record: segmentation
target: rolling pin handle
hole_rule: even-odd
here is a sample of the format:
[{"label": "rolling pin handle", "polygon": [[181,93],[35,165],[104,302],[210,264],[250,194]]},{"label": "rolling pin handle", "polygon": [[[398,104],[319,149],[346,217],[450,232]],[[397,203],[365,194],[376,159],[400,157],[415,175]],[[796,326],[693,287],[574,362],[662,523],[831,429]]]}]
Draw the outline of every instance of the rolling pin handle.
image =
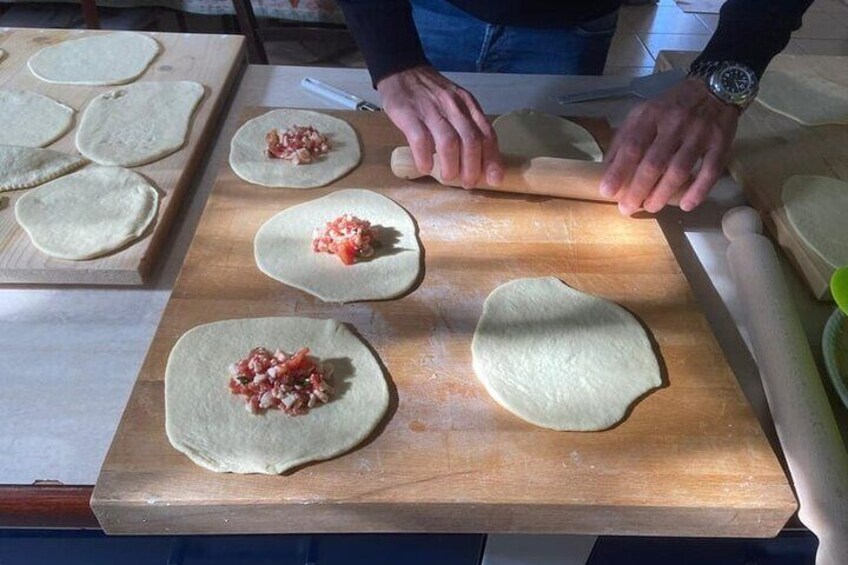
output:
[{"label": "rolling pin handle", "polygon": [[763,226],[762,221],[759,215],[753,208],[746,206],[740,206],[731,209],[725,213],[722,219],[722,229],[725,236],[728,240],[733,241],[749,235],[761,234],[763,230]]},{"label": "rolling pin handle", "polygon": [[411,148],[404,146],[393,149],[391,154],[390,165],[393,174],[399,178],[408,179],[410,180],[420,178],[427,175],[421,173],[415,164]]}]

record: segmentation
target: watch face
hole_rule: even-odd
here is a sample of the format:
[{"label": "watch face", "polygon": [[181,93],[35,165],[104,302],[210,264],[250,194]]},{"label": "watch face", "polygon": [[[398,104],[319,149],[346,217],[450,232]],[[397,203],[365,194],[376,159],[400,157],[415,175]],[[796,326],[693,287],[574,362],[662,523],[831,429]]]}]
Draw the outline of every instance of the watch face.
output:
[{"label": "watch face", "polygon": [[741,95],[750,91],[753,83],[752,78],[748,70],[738,67],[729,67],[721,72],[718,78],[722,89],[726,92],[732,95]]}]

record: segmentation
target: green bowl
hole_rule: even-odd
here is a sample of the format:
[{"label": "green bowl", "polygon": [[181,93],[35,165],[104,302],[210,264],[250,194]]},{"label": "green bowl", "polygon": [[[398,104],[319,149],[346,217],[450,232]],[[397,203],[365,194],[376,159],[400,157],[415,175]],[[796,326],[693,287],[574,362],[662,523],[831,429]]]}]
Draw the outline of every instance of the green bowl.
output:
[{"label": "green bowl", "polygon": [[848,316],[837,308],[829,319],[825,327],[822,339],[823,354],[827,372],[834,386],[844,405],[848,408]]}]

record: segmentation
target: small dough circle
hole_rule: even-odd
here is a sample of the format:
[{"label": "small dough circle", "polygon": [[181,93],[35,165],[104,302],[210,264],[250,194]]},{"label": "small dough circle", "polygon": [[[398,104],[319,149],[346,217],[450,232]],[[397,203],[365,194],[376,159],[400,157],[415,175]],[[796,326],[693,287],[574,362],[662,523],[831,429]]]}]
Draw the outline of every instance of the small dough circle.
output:
[{"label": "small dough circle", "polygon": [[44,48],[30,58],[28,64],[31,71],[38,78],[48,83],[83,85],[114,85],[128,83],[139,77],[144,72],[160,51],[160,45],[149,36],[135,32],[117,32],[92,35],[78,39],[68,40]]},{"label": "small dough circle", "polygon": [[7,145],[31,147],[45,147],[65,134],[72,127],[74,116],[73,109],[46,96],[31,91],[15,90],[0,90],[0,145]]},{"label": "small dough circle", "polygon": [[[218,321],[192,328],[178,340],[168,359],[165,375],[166,432],[171,445],[202,467],[217,472],[278,474],[308,462],[328,459],[351,449],[366,439],[384,417],[389,403],[388,386],[379,362],[366,344],[338,321],[290,317]],[[315,408],[305,415],[292,417],[274,409],[258,416],[245,409],[244,400],[230,392],[228,366],[259,346],[292,352],[306,346],[319,361],[333,365],[332,385],[336,392],[328,403]]]},{"label": "small dough circle", "polygon": [[781,197],[790,225],[803,241],[831,267],[835,269],[848,265],[848,207],[848,183],[833,178],[813,175],[795,175],[786,180],[782,188]]},{"label": "small dough circle", "polygon": [[83,260],[95,258],[121,248],[140,237],[156,218],[158,206],[158,193],[142,176],[130,170],[113,167],[90,167],[54,180],[23,195],[16,203],[15,214],[17,221],[27,233],[36,248],[50,256],[70,260]]},{"label": "small dough circle", "polygon": [[771,110],[807,126],[816,126],[829,124],[848,125],[848,84],[840,84],[814,73],[789,73],[779,70],[771,70],[765,72],[761,80],[756,100]]},{"label": "small dough circle", "polygon": [[9,146],[0,145],[0,192],[34,187],[69,173],[85,165],[87,161],[80,156],[67,154],[52,150],[29,147]]},{"label": "small dough circle", "polygon": [[[336,191],[328,196],[291,207],[275,215],[258,230],[254,243],[255,260],[260,270],[267,275],[285,284],[304,291],[326,302],[340,303],[394,298],[407,292],[418,280],[421,267],[421,249],[416,232],[416,227],[410,215],[392,200],[372,191],[357,189]],[[313,230],[348,212],[379,228],[378,240],[380,244],[373,257],[346,266],[335,255],[313,252],[312,247]]]},{"label": "small dough circle", "polygon": [[504,114],[495,119],[493,127],[498,137],[499,147],[502,153],[528,158],[541,157],[551,157],[593,161],[602,161],[603,152],[591,133],[580,125],[559,116],[527,109],[523,109]]},{"label": "small dough circle", "polygon": [[[232,140],[229,161],[234,172],[245,181],[262,186],[306,189],[324,186],[342,177],[357,166],[361,157],[359,141],[355,130],[344,120],[313,111],[286,109],[277,109],[250,120],[237,131]],[[272,129],[284,130],[293,126],[313,126],[322,134],[327,135],[331,146],[329,153],[308,164],[295,165],[287,161],[267,157],[265,153],[266,144],[265,139],[267,133]]]},{"label": "small dough circle", "polygon": [[185,143],[190,131],[193,114],[204,95],[204,86],[192,81],[145,81],[121,87],[99,95],[90,101],[84,112],[76,136],[77,149],[85,156],[100,165],[134,167],[161,159],[179,150]]},{"label": "small dough circle", "polygon": [[629,406],[648,391],[661,385],[659,366],[650,342],[643,328],[631,314],[612,302],[574,290],[555,277],[515,280],[498,287],[487,298],[471,344],[474,372],[491,396],[502,406],[520,418],[534,425],[557,430],[580,431],[596,431],[611,427],[623,418]]}]

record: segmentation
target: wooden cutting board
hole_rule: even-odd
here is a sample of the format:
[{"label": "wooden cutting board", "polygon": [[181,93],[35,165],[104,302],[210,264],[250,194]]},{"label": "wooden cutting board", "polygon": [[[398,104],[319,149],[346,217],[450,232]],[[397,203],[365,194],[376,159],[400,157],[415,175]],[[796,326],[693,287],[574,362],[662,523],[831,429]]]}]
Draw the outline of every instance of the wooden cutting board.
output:
[{"label": "wooden cutting board", "polygon": [[[800,239],[789,223],[781,198],[782,185],[790,176],[803,174],[820,175],[848,180],[848,126],[804,126],[755,102],[748,108],[740,121],[729,170],[734,179],[741,185],[749,202],[759,211],[767,226],[801,274],[813,294],[821,300],[831,300],[829,282],[834,270]],[[791,73],[812,72],[842,83],[848,88],[848,56],[780,55],[774,59],[769,69]],[[658,62],[660,66],[686,68],[695,54],[664,53]]]},{"label": "wooden cutting board", "polygon": [[[304,191],[262,188],[240,181],[224,163],[102,469],[91,502],[103,529],[110,533],[425,532],[553,532],[711,536],[774,536],[796,508],[786,478],[726,362],[655,219],[622,219],[614,205],[467,191],[442,187],[430,180],[400,181],[388,169],[390,151],[404,141],[383,114],[339,112],[360,133],[364,160],[354,172],[327,188]],[[223,319],[285,315],[331,317],[352,325],[370,343],[385,365],[393,394],[385,423],[359,448],[329,461],[308,465],[285,476],[215,474],[200,468],[170,446],[164,431],[163,376],[168,354],[179,336],[196,325]],[[649,331],[661,355],[665,386],[642,399],[620,425],[600,433],[556,433],[529,425],[498,406],[476,379],[471,368],[471,339],[486,296],[499,285],[516,278],[554,275],[577,288],[618,302],[639,317]],[[374,189],[398,201],[417,219],[427,267],[421,285],[402,299],[346,305],[327,304],[264,276],[253,263],[253,237],[258,228],[278,211],[345,186]],[[603,135],[609,131],[594,122],[586,125]],[[251,109],[245,119],[263,111]]]},{"label": "wooden cutting board", "polygon": [[[193,176],[217,127],[222,108],[245,61],[243,36],[228,35],[146,33],[159,42],[162,50],[139,81],[193,80],[205,85],[206,94],[195,114],[189,140],[182,149],[163,159],[134,169],[149,179],[160,191],[159,215],[153,230],[138,242],[118,252],[91,261],[68,261],[49,257],[33,247],[27,235],[15,221],[14,203],[26,190],[3,193],[10,201],[0,212],[0,283],[100,284],[119,285],[140,285],[155,264],[165,237],[182,199],[189,190]],[[7,52],[7,58],[0,62],[0,89],[20,89],[40,92],[77,110],[74,128],[48,148],[70,153],[77,153],[74,141],[76,127],[89,100],[102,93],[118,87],[73,86],[50,84],[37,79],[27,68],[27,60],[42,47],[100,32],[73,30],[7,29],[0,31],[0,48]]]}]

